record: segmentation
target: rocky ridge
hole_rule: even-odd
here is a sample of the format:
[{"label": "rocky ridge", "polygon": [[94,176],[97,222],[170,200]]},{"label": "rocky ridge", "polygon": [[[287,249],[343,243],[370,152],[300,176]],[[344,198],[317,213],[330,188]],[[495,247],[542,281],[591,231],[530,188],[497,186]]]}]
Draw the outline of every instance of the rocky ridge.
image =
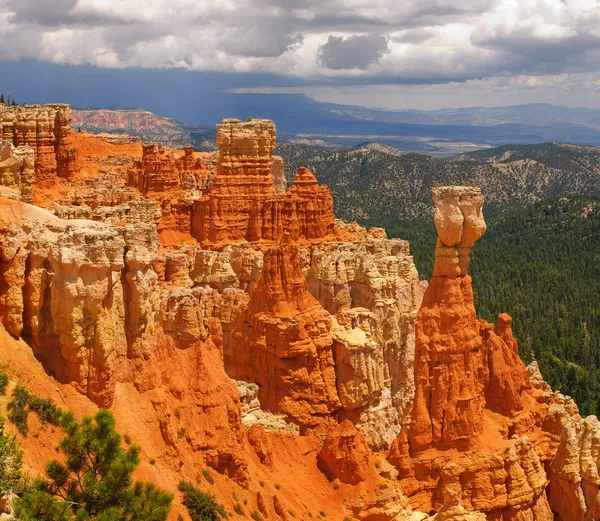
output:
[{"label": "rocky ridge", "polygon": [[[470,250],[485,231],[480,190],[472,187],[440,187],[433,191],[438,239],[434,277],[427,288],[419,279],[406,241],[387,239],[384,231],[336,222],[330,192],[306,169],[300,169],[290,189],[282,192],[279,160],[273,158],[275,127],[269,120],[226,120],[217,128],[218,165],[188,149],[181,155],[147,143],[135,158],[104,163],[100,174],[88,166],[69,184],[88,188],[57,197],[46,177],[33,183],[53,212],[16,200],[0,199],[0,332],[2,355],[17,362],[27,346],[66,397],[72,389],[88,406],[110,406],[148,452],[157,456],[162,485],[174,490],[181,476],[192,478],[200,467],[218,471],[218,499],[229,505],[232,490],[253,491],[253,483],[266,480],[277,492],[261,487],[253,500],[259,509],[290,520],[290,504],[304,520],[309,507],[360,520],[435,521],[573,521],[598,519],[600,426],[594,417],[581,419],[572,400],[550,390],[533,364],[527,370],[518,357],[510,316],[500,314],[496,326],[476,318],[468,269]],[[14,191],[19,152],[3,144],[10,157],[1,180]],[[89,201],[90,216],[82,220],[75,197]],[[294,483],[274,486],[291,472],[301,488],[293,495]],[[143,409],[145,420],[136,424],[128,417]],[[186,240],[167,241],[170,234]],[[302,490],[304,505],[295,499]]]}]

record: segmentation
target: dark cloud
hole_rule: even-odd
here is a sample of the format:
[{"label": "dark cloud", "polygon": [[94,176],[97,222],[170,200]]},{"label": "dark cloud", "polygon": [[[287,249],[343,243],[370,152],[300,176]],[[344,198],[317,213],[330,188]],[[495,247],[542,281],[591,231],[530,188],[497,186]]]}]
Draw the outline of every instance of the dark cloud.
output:
[{"label": "dark cloud", "polygon": [[370,35],[356,35],[345,38],[330,35],[326,43],[320,46],[319,51],[319,58],[322,64],[328,69],[339,70],[357,69],[366,70],[371,65],[376,62],[383,56],[389,52],[388,41],[384,35],[372,34]]},{"label": "dark cloud", "polygon": [[[52,0],[50,4],[47,0],[6,0],[5,4],[10,14],[8,18],[9,22],[16,24],[33,24],[49,28],[53,27],[74,26],[96,26],[104,24],[120,23],[120,21],[110,16],[105,15],[98,13],[95,9],[85,8],[74,12],[78,4],[79,0]],[[0,6],[3,4],[0,0]]]},{"label": "dark cloud", "polygon": [[295,29],[294,24],[288,19],[280,19],[275,23],[265,19],[256,19],[251,22],[236,26],[227,28],[227,37],[223,41],[223,49],[227,52],[238,56],[253,57],[278,57],[290,49],[302,43],[303,35]]}]

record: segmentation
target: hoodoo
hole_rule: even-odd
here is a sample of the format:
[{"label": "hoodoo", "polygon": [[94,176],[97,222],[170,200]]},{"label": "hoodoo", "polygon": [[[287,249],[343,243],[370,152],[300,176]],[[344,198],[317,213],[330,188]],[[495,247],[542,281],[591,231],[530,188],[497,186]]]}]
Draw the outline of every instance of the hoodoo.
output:
[{"label": "hoodoo", "polygon": [[289,241],[312,241],[340,237],[340,233],[336,230],[333,212],[333,201],[328,188],[319,186],[315,177],[306,169],[301,169],[289,191],[282,193],[280,157],[274,163],[272,153],[275,147],[276,131],[272,121],[259,119],[244,122],[234,119],[227,119],[217,126],[217,144],[219,148],[219,162],[215,179],[209,191],[194,204],[191,223],[192,235],[208,247],[219,248],[230,242],[248,241],[264,248],[279,242],[285,237]]},{"label": "hoodoo", "polygon": [[72,111],[70,105],[60,104],[50,104],[48,105],[33,105],[0,107],[0,140],[8,141],[17,146],[29,145],[35,152],[35,179],[37,183],[53,181],[58,177],[67,178],[73,175],[77,171],[76,152],[72,143],[70,126]]},{"label": "hoodoo", "polygon": [[413,450],[424,450],[433,445],[448,446],[469,446],[483,433],[485,408],[510,415],[523,409],[521,393],[530,387],[524,367],[518,358],[516,344],[509,329],[500,324],[503,334],[499,336],[490,325],[478,320],[475,312],[471,279],[468,273],[470,250],[486,229],[482,213],[483,198],[478,188],[464,187],[443,187],[432,190],[435,207],[435,223],[438,234],[433,278],[427,288],[417,320],[417,339],[415,357],[415,402],[409,440]]}]

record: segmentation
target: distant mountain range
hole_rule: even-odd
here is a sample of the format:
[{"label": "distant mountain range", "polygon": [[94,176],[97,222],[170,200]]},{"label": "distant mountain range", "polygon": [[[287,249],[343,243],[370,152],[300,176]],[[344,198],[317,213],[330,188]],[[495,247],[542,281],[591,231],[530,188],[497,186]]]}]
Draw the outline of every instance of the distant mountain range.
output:
[{"label": "distant mountain range", "polygon": [[[210,144],[215,124],[225,117],[266,117],[276,122],[280,140],[349,148],[364,142],[375,142],[397,148],[402,151],[425,153],[441,157],[507,144],[536,144],[553,141],[574,143],[580,145],[600,145],[600,110],[539,104],[487,108],[481,107],[425,111],[413,110],[390,110],[317,102],[303,95],[291,94],[226,94],[215,103],[198,102],[198,106],[190,107],[184,116],[185,121],[156,116],[156,127],[161,127],[160,119],[166,119],[171,127],[175,126],[189,143],[203,150]],[[144,140],[146,135],[161,141],[162,129],[155,133],[147,125],[137,126],[141,114],[149,114],[144,110],[87,110],[75,111],[75,119],[86,130],[137,133]],[[172,127],[164,138],[171,143]],[[120,128],[115,127],[115,121],[119,122]],[[107,117],[112,112],[116,117]]]},{"label": "distant mountain range", "polygon": [[139,137],[142,141],[159,142],[170,148],[181,148],[187,145],[192,145],[201,150],[211,150],[215,148],[215,129],[208,129],[201,125],[191,125],[168,118],[161,117],[149,111],[140,109],[134,110],[98,109],[100,110],[74,110],[71,126],[76,130],[82,130],[94,133],[124,134]]},{"label": "distant mountain range", "polygon": [[567,194],[600,195],[600,149],[557,143],[548,143],[537,145],[513,145],[462,154],[443,161],[427,155],[391,153],[380,148],[363,146],[352,150],[328,150],[321,147],[291,143],[278,145],[277,153],[283,156],[288,181],[292,180],[299,166],[309,167],[321,182],[327,184],[333,192],[336,216],[346,220],[356,220],[373,224],[386,225],[405,219],[431,217],[431,190],[433,186],[447,184],[472,184],[481,187],[486,199],[486,214],[503,211],[545,198]]}]

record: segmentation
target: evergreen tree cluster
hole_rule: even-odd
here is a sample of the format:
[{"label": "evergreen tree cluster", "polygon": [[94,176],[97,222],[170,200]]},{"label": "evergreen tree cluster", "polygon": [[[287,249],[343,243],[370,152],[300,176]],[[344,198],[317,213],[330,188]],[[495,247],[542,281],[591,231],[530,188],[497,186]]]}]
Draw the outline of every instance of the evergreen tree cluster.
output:
[{"label": "evergreen tree cluster", "polygon": [[13,99],[11,98],[11,94],[9,93],[5,99],[4,93],[0,93],[0,104],[4,104],[7,106],[17,106],[17,102]]},{"label": "evergreen tree cluster", "polygon": [[[569,196],[544,200],[523,208],[493,215],[486,212],[487,232],[475,245],[471,253],[471,268],[477,313],[482,318],[495,323],[498,313],[505,312],[512,316],[514,333],[519,343],[519,353],[525,364],[536,358],[543,375],[552,388],[570,396],[578,403],[582,414],[600,414],[600,198]],[[372,223],[387,226],[389,236],[408,240],[421,277],[429,279],[432,274],[437,234],[432,219]]]}]

